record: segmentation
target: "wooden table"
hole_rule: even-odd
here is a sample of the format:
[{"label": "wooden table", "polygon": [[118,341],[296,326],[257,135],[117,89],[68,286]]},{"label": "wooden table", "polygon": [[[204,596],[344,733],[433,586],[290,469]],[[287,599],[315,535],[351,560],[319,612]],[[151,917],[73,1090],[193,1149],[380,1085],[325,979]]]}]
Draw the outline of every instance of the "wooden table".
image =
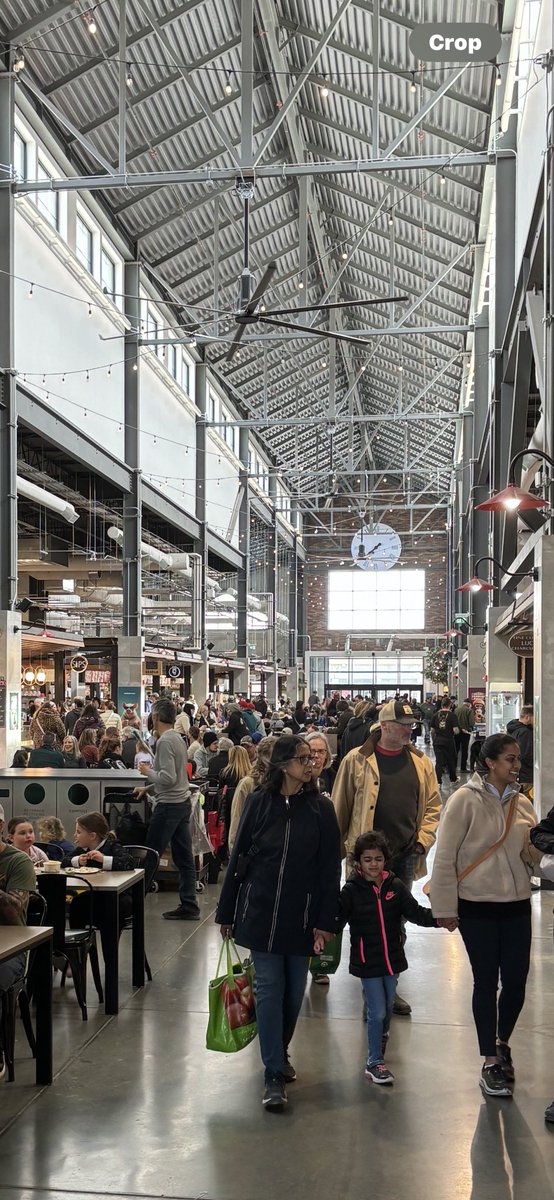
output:
[{"label": "wooden table", "polygon": [[36,1041],[37,1045],[36,1066],[36,1084],[51,1084],[53,1067],[52,1032],[52,928],[47,926],[38,927],[22,926],[0,926],[0,963],[30,950],[35,950],[34,971],[34,991],[36,1003]]},{"label": "wooden table", "polygon": [[[96,912],[102,920],[102,946],[105,968],[105,1012],[109,1015],[117,1015],[119,1008],[119,898],[126,891],[131,890],[132,906],[132,982],[135,987],[142,987],[144,983],[145,946],[144,933],[144,884],[145,874],[143,868],[126,871],[99,871],[83,875],[94,891]],[[75,888],[82,887],[76,867],[76,876],[67,873],[67,886],[71,888],[73,878]],[[37,873],[39,891],[42,871]]]}]

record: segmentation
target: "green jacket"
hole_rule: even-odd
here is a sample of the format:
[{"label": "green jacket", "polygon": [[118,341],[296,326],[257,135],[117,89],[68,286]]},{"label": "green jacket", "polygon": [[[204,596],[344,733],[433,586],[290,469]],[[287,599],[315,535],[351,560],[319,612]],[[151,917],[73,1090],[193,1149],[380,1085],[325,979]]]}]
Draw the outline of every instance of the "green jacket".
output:
[{"label": "green jacket", "polygon": [[471,733],[475,725],[475,717],[473,708],[465,704],[463,704],[455,710],[455,718],[458,729],[462,732]]}]

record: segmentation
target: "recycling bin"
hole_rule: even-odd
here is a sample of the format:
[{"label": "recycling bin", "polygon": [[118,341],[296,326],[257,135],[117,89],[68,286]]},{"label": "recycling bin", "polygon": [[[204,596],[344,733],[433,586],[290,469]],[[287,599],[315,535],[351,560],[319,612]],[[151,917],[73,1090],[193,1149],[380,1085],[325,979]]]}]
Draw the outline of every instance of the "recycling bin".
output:
[{"label": "recycling bin", "polygon": [[76,823],[80,815],[101,811],[101,781],[96,777],[94,771],[81,770],[77,772],[65,771],[58,776],[56,782],[56,815],[65,827],[67,836],[71,841]]}]

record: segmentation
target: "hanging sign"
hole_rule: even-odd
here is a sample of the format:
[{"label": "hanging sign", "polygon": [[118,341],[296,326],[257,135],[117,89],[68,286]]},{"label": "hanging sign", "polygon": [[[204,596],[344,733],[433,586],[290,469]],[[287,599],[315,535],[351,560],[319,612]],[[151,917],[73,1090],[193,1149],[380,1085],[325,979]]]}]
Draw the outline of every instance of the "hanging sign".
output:
[{"label": "hanging sign", "polygon": [[533,657],[534,651],[534,632],[532,626],[525,626],[511,634],[508,640],[508,646],[514,653],[520,657],[528,658]]},{"label": "hanging sign", "polygon": [[183,673],[183,669],[181,665],[176,663],[168,665],[166,673],[169,678],[174,680],[182,678]]},{"label": "hanging sign", "polygon": [[86,671],[88,667],[88,660],[84,654],[78,654],[73,656],[70,662],[71,670],[78,674],[80,674]]}]

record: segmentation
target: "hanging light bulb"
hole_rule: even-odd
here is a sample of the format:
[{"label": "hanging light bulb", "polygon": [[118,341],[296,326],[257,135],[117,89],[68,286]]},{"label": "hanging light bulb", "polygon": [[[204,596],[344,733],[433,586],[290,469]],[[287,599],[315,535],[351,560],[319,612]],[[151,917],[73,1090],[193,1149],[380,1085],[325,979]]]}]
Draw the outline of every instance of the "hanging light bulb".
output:
[{"label": "hanging light bulb", "polygon": [[34,285],[35,284],[31,283],[28,294],[29,298],[32,298],[34,293]]},{"label": "hanging light bulb", "polygon": [[229,71],[225,85],[224,90],[227,95],[231,95],[233,90],[232,83],[231,73]]},{"label": "hanging light bulb", "polygon": [[415,93],[417,89],[417,87],[415,79],[415,71],[411,71],[411,75],[410,92]]},{"label": "hanging light bulb", "polygon": [[326,78],[324,75],[324,81],[320,89],[320,94],[323,99],[326,99],[329,95],[329,89],[326,82]]},{"label": "hanging light bulb", "polygon": [[128,64],[126,70],[126,84],[129,89],[131,89],[134,83],[131,64]]},{"label": "hanging light bulb", "polygon": [[87,27],[88,31],[91,35],[95,35],[97,32],[97,26],[94,15],[95,9],[92,9],[89,13],[87,17]]},{"label": "hanging light bulb", "polygon": [[25,59],[23,49],[20,47],[18,47],[15,52],[14,65],[13,63],[14,72],[18,73],[25,69]]},{"label": "hanging light bulb", "polygon": [[501,83],[501,75],[500,68],[498,67],[496,68],[496,72],[495,87],[499,87]]},{"label": "hanging light bulb", "polygon": [[302,280],[300,280],[297,285],[298,289],[299,290],[303,290],[304,286],[304,284]]},{"label": "hanging light bulb", "polygon": [[25,669],[24,678],[25,683],[29,685],[35,682],[35,673],[32,667]]},{"label": "hanging light bulb", "polygon": [[36,672],[35,677],[37,684],[43,684],[46,680],[46,674],[45,670],[41,667]]}]

